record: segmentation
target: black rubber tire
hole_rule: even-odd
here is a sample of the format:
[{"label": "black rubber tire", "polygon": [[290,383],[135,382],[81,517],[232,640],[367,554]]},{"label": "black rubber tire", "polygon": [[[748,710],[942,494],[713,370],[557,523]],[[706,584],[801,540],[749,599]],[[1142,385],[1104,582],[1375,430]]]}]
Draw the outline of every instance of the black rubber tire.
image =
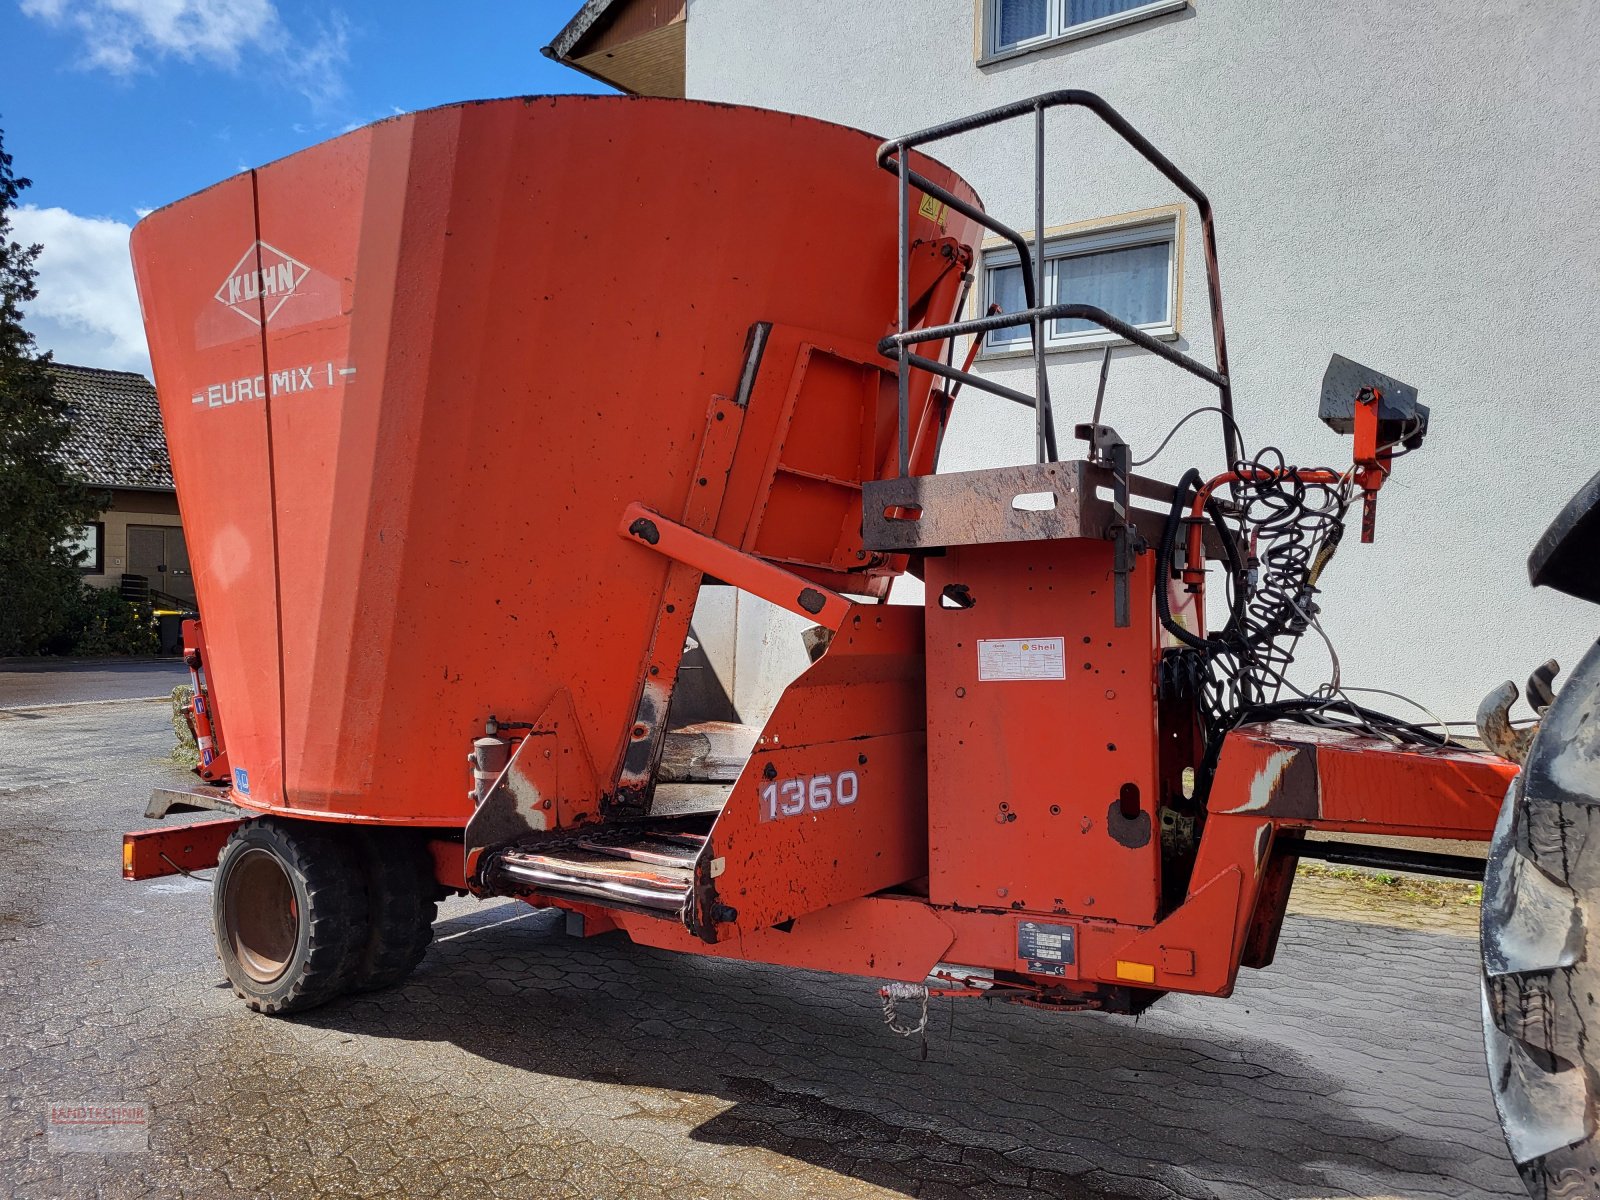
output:
[{"label": "black rubber tire", "polygon": [[424,956],[433,938],[437,888],[423,837],[409,830],[375,828],[356,830],[355,845],[361,862],[369,915],[368,936],[357,963],[350,989],[363,992],[395,986],[411,975]]},{"label": "black rubber tire", "polygon": [[1600,1138],[1595,1121],[1600,1051],[1589,1032],[1600,1027],[1600,942],[1590,927],[1590,913],[1600,912],[1600,645],[1591,649],[1545,714],[1521,772],[1510,789],[1490,849],[1483,894],[1484,1017],[1491,1086],[1513,1160],[1534,1200],[1571,1200],[1600,1196]]},{"label": "black rubber tire", "polygon": [[249,821],[236,830],[221,852],[212,883],[213,925],[219,957],[236,994],[252,1009],[271,1016],[304,1011],[332,1000],[349,990],[368,934],[367,901],[356,863],[343,832],[304,822],[265,817]]}]

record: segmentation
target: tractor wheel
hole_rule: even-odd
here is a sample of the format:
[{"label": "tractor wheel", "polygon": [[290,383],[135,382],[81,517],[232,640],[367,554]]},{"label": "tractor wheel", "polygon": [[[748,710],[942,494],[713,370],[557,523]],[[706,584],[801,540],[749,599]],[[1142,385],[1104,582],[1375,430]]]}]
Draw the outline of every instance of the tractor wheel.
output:
[{"label": "tractor wheel", "polygon": [[351,989],[367,992],[392,986],[407,978],[420,962],[432,940],[437,890],[430,860],[421,837],[402,829],[372,828],[359,831],[357,842],[366,889],[369,918],[368,936],[360,956]]},{"label": "tractor wheel", "polygon": [[1509,791],[1491,844],[1483,894],[1482,927],[1484,1021],[1491,1085],[1510,1151],[1534,1200],[1567,1200],[1600,1196],[1600,1139],[1596,1135],[1596,1081],[1600,1053],[1600,940],[1588,941],[1591,908],[1600,903],[1600,645],[1591,649],[1544,715],[1521,772]]},{"label": "tractor wheel", "polygon": [[330,1001],[349,989],[359,964],[368,929],[367,903],[355,862],[338,830],[321,829],[312,824],[266,817],[243,824],[223,847],[213,879],[213,920],[219,957],[237,995],[254,1010],[271,1015],[302,1011]]}]

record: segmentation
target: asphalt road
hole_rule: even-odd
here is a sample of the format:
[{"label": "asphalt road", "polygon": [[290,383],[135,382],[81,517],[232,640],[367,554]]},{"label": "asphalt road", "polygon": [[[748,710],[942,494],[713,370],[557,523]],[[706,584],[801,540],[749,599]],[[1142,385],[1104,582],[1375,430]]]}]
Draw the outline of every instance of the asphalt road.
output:
[{"label": "asphalt road", "polygon": [[189,680],[188,670],[178,658],[155,660],[124,661],[110,660],[0,660],[0,710],[12,710],[31,706],[126,699],[168,695],[174,687]]},{"label": "asphalt road", "polygon": [[[1169,999],[1139,1020],[963,1002],[936,1004],[926,1047],[886,1031],[870,981],[671,955],[608,938],[568,939],[558,918],[508,902],[452,901],[441,915],[436,946],[410,983],[283,1021],[248,1013],[226,987],[209,941],[207,885],[183,878],[131,884],[118,879],[118,833],[137,825],[150,784],[184,778],[165,758],[172,736],[164,705],[133,701],[0,715],[0,1067],[9,1102],[0,1120],[0,1193],[17,1197],[619,1197],[1246,1198],[1521,1197],[1491,1111],[1481,1058],[1470,912],[1377,912],[1313,886],[1288,924],[1275,968],[1247,976],[1232,1000]],[[148,1105],[148,1151],[117,1154],[51,1151],[46,1107],[64,1101]]]}]

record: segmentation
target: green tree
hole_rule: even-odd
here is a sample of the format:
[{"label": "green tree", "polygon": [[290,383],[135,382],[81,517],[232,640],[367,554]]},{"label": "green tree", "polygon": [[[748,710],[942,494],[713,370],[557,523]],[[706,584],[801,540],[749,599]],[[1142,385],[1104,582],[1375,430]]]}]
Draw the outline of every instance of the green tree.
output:
[{"label": "green tree", "polygon": [[22,308],[37,297],[35,264],[42,247],[21,245],[12,238],[12,213],[30,180],[16,176],[0,130],[0,655],[38,653],[62,632],[80,605],[81,584],[75,554],[66,547],[71,532],[96,516],[94,498],[68,475],[57,457],[69,431],[64,408],[54,395],[48,353],[41,353],[22,322]]}]

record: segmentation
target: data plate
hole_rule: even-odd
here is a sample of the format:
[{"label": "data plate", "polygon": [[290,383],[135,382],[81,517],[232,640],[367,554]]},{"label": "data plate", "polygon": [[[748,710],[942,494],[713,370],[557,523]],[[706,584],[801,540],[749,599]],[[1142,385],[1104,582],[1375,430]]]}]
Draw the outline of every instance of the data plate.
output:
[{"label": "data plate", "polygon": [[980,681],[1062,680],[1065,676],[1064,639],[1059,637],[1036,638],[980,639],[978,643],[978,677]]},{"label": "data plate", "polygon": [[1030,974],[1065,976],[1067,966],[1075,963],[1075,931],[1072,926],[1050,925],[1029,921],[1019,923],[1017,958],[1027,962],[1027,970]]}]

